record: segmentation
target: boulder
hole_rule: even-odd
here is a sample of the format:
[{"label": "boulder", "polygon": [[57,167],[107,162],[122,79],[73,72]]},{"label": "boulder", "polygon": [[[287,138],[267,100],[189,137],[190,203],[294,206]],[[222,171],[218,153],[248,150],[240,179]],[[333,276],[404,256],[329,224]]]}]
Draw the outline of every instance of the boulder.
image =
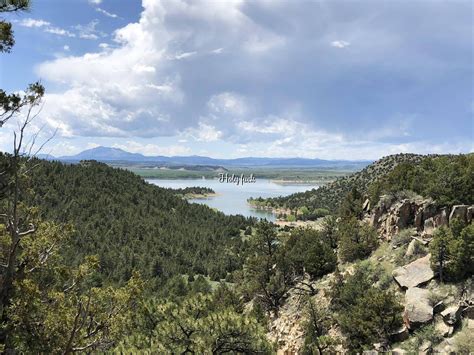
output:
[{"label": "boulder", "polygon": [[467,217],[468,205],[454,205],[449,216],[449,222],[451,223],[452,220],[456,218],[460,219],[466,222],[467,222]]},{"label": "boulder", "polygon": [[430,265],[430,253],[424,257],[418,259],[404,266],[398,268],[393,271],[393,276],[398,285],[404,289],[419,286],[428,282],[434,277],[434,273]]},{"label": "boulder", "polygon": [[443,321],[448,325],[450,326],[454,326],[460,319],[462,308],[459,306],[452,306],[445,309],[445,310],[441,312],[441,316],[443,317]]},{"label": "boulder", "polygon": [[454,327],[446,324],[442,321],[440,322],[438,322],[435,326],[435,330],[441,335],[446,338],[446,337],[450,337],[452,336],[454,331]]},{"label": "boulder", "polygon": [[433,319],[433,309],[430,304],[429,297],[430,293],[429,290],[423,289],[416,287],[412,287],[407,290],[405,297],[405,308],[403,317],[406,325],[410,330],[414,330],[423,325],[432,321]]},{"label": "boulder", "polygon": [[409,338],[409,333],[408,329],[404,324],[403,326],[389,335],[389,338],[391,342],[401,342]]},{"label": "boulder", "polygon": [[418,240],[412,239],[407,248],[405,255],[405,257],[411,257],[415,254],[417,241]]}]

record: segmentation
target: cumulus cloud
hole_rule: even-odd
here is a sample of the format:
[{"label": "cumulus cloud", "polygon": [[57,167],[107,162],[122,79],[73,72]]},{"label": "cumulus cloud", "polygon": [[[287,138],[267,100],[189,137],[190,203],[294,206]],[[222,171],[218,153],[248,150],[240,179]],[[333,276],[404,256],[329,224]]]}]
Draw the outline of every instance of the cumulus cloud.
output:
[{"label": "cumulus cloud", "polygon": [[216,141],[223,137],[223,133],[213,126],[202,122],[199,122],[198,128],[191,128],[186,130],[185,134],[189,136],[198,141],[205,142],[211,142]]},{"label": "cumulus cloud", "polygon": [[[335,3],[310,2],[302,6],[288,1],[173,1],[143,0],[143,9],[138,20],[116,30],[110,38],[110,44],[100,43],[97,51],[48,61],[40,64],[37,69],[38,75],[62,89],[47,94],[43,116],[48,126],[58,127],[62,136],[101,136],[126,138],[168,136],[185,137],[188,141],[209,142],[221,140],[241,145],[241,149],[251,150],[250,142],[266,144],[258,149],[284,154],[286,149],[296,154],[324,154],[324,146],[334,152],[350,149],[366,152],[362,144],[383,150],[417,148],[414,142],[434,141],[446,136],[465,138],[470,119],[464,104],[470,101],[472,66],[466,43],[472,43],[471,20],[464,4],[448,5],[434,2],[427,7],[415,1],[410,7],[386,3],[360,2],[342,7]],[[85,39],[98,39],[107,36],[99,30],[97,20],[71,29],[72,34]],[[51,24],[45,21],[28,19],[23,26],[50,29]],[[448,124],[447,113],[457,119],[458,125]],[[449,28],[442,36],[433,36],[440,28]],[[414,26],[422,18],[424,26]]]}]

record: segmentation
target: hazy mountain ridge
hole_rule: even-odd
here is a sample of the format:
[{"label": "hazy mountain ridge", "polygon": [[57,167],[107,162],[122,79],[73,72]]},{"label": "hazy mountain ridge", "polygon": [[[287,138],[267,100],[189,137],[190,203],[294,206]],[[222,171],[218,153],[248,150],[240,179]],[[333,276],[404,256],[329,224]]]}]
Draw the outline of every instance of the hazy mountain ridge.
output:
[{"label": "hazy mountain ridge", "polygon": [[113,148],[101,146],[83,151],[75,155],[67,156],[54,157],[50,155],[40,157],[52,160],[68,161],[95,160],[105,162],[119,162],[146,163],[153,163],[167,165],[207,165],[230,166],[266,166],[271,167],[275,166],[324,167],[336,167],[341,168],[345,167],[353,169],[358,167],[362,168],[369,164],[371,161],[332,160],[301,158],[278,158],[256,157],[248,157],[229,159],[218,159],[202,156],[195,155],[189,156],[148,156],[138,153],[131,153],[119,148]]}]

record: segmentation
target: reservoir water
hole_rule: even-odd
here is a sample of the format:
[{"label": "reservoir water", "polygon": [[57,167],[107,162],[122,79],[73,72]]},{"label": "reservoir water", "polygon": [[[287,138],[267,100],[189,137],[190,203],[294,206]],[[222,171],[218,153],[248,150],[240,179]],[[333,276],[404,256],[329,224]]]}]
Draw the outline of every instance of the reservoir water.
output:
[{"label": "reservoir water", "polygon": [[247,199],[251,197],[255,198],[260,197],[266,198],[271,197],[285,196],[297,192],[302,192],[319,187],[315,185],[289,183],[281,184],[268,179],[256,179],[256,183],[250,183],[242,185],[237,185],[233,183],[222,183],[217,179],[184,179],[176,180],[154,179],[147,179],[146,181],[152,184],[167,188],[181,188],[198,186],[212,188],[218,195],[202,199],[196,199],[190,200],[190,202],[201,203],[217,209],[228,215],[233,215],[238,214],[260,218],[265,218],[274,222],[276,216],[269,211],[260,210],[253,208],[247,203]]}]

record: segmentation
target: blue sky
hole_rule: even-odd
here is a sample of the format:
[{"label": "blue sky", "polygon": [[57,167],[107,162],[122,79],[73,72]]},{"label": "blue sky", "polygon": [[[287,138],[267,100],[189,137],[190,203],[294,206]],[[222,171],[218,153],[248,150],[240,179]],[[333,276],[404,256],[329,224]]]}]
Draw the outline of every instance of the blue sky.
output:
[{"label": "blue sky", "polygon": [[[47,90],[41,114],[31,129],[40,130],[43,140],[58,130],[44,151],[56,155],[71,154],[99,145],[112,146],[149,155],[204,155],[216,157],[263,156],[295,156],[334,159],[373,159],[399,152],[432,153],[473,152],[473,5],[471,1],[309,1],[177,0],[169,1],[69,0],[34,1],[30,12],[3,16],[13,22],[17,43],[12,53],[0,55],[0,87],[12,91],[23,90],[29,82],[41,79]],[[7,151],[11,145],[12,122],[0,134],[0,148]]]}]

